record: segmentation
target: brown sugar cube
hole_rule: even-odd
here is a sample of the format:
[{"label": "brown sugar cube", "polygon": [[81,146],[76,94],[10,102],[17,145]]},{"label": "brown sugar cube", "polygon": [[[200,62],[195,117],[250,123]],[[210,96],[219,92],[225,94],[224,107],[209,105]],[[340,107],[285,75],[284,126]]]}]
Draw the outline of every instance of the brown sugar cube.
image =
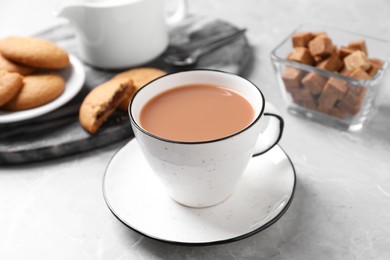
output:
[{"label": "brown sugar cube", "polygon": [[[315,65],[317,65],[321,62],[328,58],[330,56],[313,56],[313,59],[315,63]],[[333,46],[333,52],[331,55],[333,55],[333,53],[336,54],[338,55],[337,51],[337,47],[335,46]]]},{"label": "brown sugar cube", "polygon": [[349,48],[355,50],[359,50],[365,53],[366,54],[368,54],[366,45],[365,40],[360,40],[358,41],[350,42],[348,45]]},{"label": "brown sugar cube", "polygon": [[313,35],[311,32],[301,32],[293,34],[292,38],[292,42],[293,48],[300,47],[308,47],[308,42],[312,40],[314,36]]},{"label": "brown sugar cube", "polygon": [[329,78],[318,100],[318,111],[325,113],[329,113],[329,112],[339,99],[344,96],[348,89],[348,85],[346,81],[334,78]]},{"label": "brown sugar cube", "polygon": [[350,72],[346,70],[345,66],[339,73],[345,76],[348,76],[349,77]]},{"label": "brown sugar cube", "polygon": [[347,104],[350,106],[360,106],[363,101],[367,91],[367,88],[365,87],[353,85],[350,85],[348,90],[342,100]]},{"label": "brown sugar cube", "polygon": [[333,49],[332,54],[334,54],[338,55],[338,50],[336,45],[333,45]]},{"label": "brown sugar cube", "polygon": [[293,92],[291,92],[291,95],[295,103],[304,102],[315,102],[314,98],[311,94],[309,90],[305,88],[302,88],[298,89]]},{"label": "brown sugar cube", "polygon": [[301,97],[300,93],[299,95],[299,90],[297,90],[293,92],[290,92],[292,99],[294,103],[299,103],[303,100],[300,99]]},{"label": "brown sugar cube", "polygon": [[324,60],[317,65],[318,68],[326,70],[333,72],[334,71],[338,71],[343,67],[343,63],[340,59],[338,55],[335,53],[333,53],[330,57]]},{"label": "brown sugar cube", "polygon": [[302,78],[301,82],[303,86],[309,90],[312,95],[317,95],[321,93],[324,86],[326,82],[327,81],[325,77],[318,74],[318,73],[311,72]]},{"label": "brown sugar cube", "polygon": [[[325,60],[325,59],[329,57],[327,56],[322,56],[316,55],[318,56],[313,56],[313,59],[315,63],[315,65],[317,65],[321,62]],[[333,53],[337,53],[337,48],[334,44],[333,47]],[[327,35],[325,34],[324,34],[325,36]],[[320,35],[322,35],[321,33]]]},{"label": "brown sugar cube", "polygon": [[324,59],[324,57],[318,56],[313,56],[313,58],[315,65],[316,65],[323,61]]},{"label": "brown sugar cube", "polygon": [[317,103],[313,100],[311,101],[304,101],[296,102],[300,105],[308,109],[313,110],[317,110],[318,108],[318,107]]},{"label": "brown sugar cube", "polygon": [[300,96],[301,101],[311,102],[315,102],[315,100],[313,96],[308,89],[304,88],[302,88],[299,93],[300,93],[301,97]]},{"label": "brown sugar cube", "polygon": [[367,89],[367,88],[362,86],[356,85],[354,85],[350,84],[348,90],[349,91],[356,95],[362,95],[366,93]]},{"label": "brown sugar cube", "polygon": [[341,100],[337,103],[336,107],[345,112],[351,115],[355,115],[360,111],[360,107],[359,105],[351,106],[347,104],[346,104],[344,100]]},{"label": "brown sugar cube", "polygon": [[321,94],[318,100],[318,111],[325,113],[329,113],[329,112],[336,103],[337,102],[337,98],[334,96],[329,96],[322,94]]},{"label": "brown sugar cube", "polygon": [[356,115],[360,110],[362,104],[367,91],[367,88],[359,86],[354,85],[350,85],[348,90],[347,92],[342,99],[337,103],[337,107],[346,112],[352,115]]},{"label": "brown sugar cube", "polygon": [[338,54],[340,59],[343,59],[349,55],[356,51],[356,50],[343,46],[340,46],[338,50]]},{"label": "brown sugar cube", "polygon": [[313,65],[314,63],[314,61],[308,49],[304,47],[296,47],[298,48],[294,48],[292,52],[287,56],[287,59],[290,60],[305,64],[309,65]]},{"label": "brown sugar cube", "polygon": [[312,32],[313,37],[315,38],[315,37],[323,35],[323,36],[327,36],[328,37],[327,33],[325,32]]},{"label": "brown sugar cube", "polygon": [[330,114],[328,115],[331,115],[340,119],[345,119],[348,115],[348,113],[344,110],[341,109],[336,105],[330,109],[328,113]]},{"label": "brown sugar cube", "polygon": [[368,58],[366,54],[364,52],[357,50],[359,51],[356,51],[344,58],[344,64],[346,68],[348,71],[352,71],[356,69],[356,68],[360,68],[365,71],[369,69],[371,65],[371,63]]},{"label": "brown sugar cube", "polygon": [[369,80],[371,77],[367,72],[359,68],[357,68],[351,72],[349,72],[348,76],[349,76],[356,79],[365,80]]},{"label": "brown sugar cube", "polygon": [[[367,91],[367,88],[362,86],[354,85],[349,85],[348,93],[349,92],[353,94],[359,98],[357,99],[364,99],[365,95]],[[344,99],[347,100],[348,100],[348,97],[344,96]]]},{"label": "brown sugar cube", "polygon": [[372,58],[370,59],[369,59],[371,63],[371,67],[367,70],[368,75],[371,77],[373,77],[379,70],[383,65],[384,63],[383,61],[378,59]]},{"label": "brown sugar cube", "polygon": [[379,66],[380,67],[382,67],[384,63],[385,62],[381,60],[376,58],[370,58],[369,61],[373,64],[375,64]]},{"label": "brown sugar cube", "polygon": [[318,110],[318,106],[316,102],[313,100],[311,101],[297,101],[296,103],[300,106],[304,107],[310,110],[314,110],[316,111]]},{"label": "brown sugar cube", "polygon": [[377,72],[379,71],[380,67],[375,64],[371,64],[373,65],[370,67],[371,68],[367,70],[367,73],[369,76],[371,78],[376,75]]},{"label": "brown sugar cube", "polygon": [[288,65],[284,70],[282,76],[282,78],[284,82],[286,90],[291,93],[295,91],[301,87],[300,81],[304,75],[304,72],[298,69],[292,67],[288,67]]},{"label": "brown sugar cube", "polygon": [[347,81],[335,78],[329,78],[326,84],[325,85],[322,93],[321,96],[330,96],[335,98],[336,100],[342,98],[347,91],[348,89],[348,85]]},{"label": "brown sugar cube", "polygon": [[329,56],[333,53],[334,47],[331,39],[327,36],[323,34],[321,34],[309,42],[309,50],[312,56],[318,56],[325,57]]}]

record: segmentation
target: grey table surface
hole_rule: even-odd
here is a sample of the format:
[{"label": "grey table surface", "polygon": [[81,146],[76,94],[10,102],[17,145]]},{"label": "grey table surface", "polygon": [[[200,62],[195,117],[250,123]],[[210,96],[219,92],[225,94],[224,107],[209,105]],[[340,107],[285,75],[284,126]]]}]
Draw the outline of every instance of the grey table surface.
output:
[{"label": "grey table surface", "polygon": [[[230,244],[202,247],[175,246],[146,238],[123,225],[109,212],[102,195],[102,177],[110,159],[125,141],[85,153],[45,162],[0,168],[0,259],[390,259],[390,103],[390,76],[386,76],[378,113],[372,117],[367,126],[360,133],[348,133],[292,116],[287,111],[276,81],[269,55],[273,47],[302,22],[317,22],[340,26],[366,34],[390,40],[390,2],[386,0],[366,1],[362,0],[348,1],[327,0],[265,1],[247,0],[243,1],[225,0],[211,1],[189,1],[190,12],[223,19],[241,27],[248,28],[247,36],[254,50],[254,62],[246,77],[260,86],[268,100],[279,107],[286,122],[285,130],[281,145],[293,161],[297,174],[297,185],[294,200],[285,215],[271,227],[248,238]],[[60,21],[51,15],[56,1],[47,0],[31,1],[16,0],[0,2],[0,37],[16,34],[32,34]]]}]

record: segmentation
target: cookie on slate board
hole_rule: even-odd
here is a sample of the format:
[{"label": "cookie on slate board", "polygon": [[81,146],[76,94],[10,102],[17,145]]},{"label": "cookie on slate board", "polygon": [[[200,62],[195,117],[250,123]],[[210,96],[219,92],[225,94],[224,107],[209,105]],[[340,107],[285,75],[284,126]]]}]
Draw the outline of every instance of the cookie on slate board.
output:
[{"label": "cookie on slate board", "polygon": [[11,37],[5,38],[0,41],[0,51],[3,56],[7,59],[13,62],[21,64],[35,68],[50,69],[62,69],[70,65],[69,57],[66,51],[52,42],[50,41],[34,37],[15,37]]},{"label": "cookie on slate board", "polygon": [[79,119],[80,123],[85,130],[91,134],[96,133],[99,128],[116,109],[125,97],[125,92],[132,92],[134,88],[133,84],[131,80],[120,78],[112,79],[96,87],[91,91],[87,95],[84,99],[80,107],[79,114]]},{"label": "cookie on slate board", "polygon": [[8,102],[17,95],[20,90],[22,89],[23,85],[23,78],[20,74],[16,73],[9,72],[2,70],[0,70],[0,106],[2,106]]},{"label": "cookie on slate board", "polygon": [[63,93],[65,86],[64,79],[60,75],[52,73],[47,73],[45,74],[37,74],[33,75],[25,76],[23,80],[23,86],[18,94],[3,106],[2,108],[6,110],[12,111],[16,111],[28,109],[37,107],[46,104],[55,99]]},{"label": "cookie on slate board", "polygon": [[19,64],[12,62],[9,60],[3,57],[0,52],[0,70],[5,70],[9,72],[14,72],[18,73],[22,75],[26,75],[31,74],[35,70],[34,68]]},{"label": "cookie on slate board", "polygon": [[153,80],[157,78],[166,74],[166,72],[162,70],[155,68],[147,67],[143,67],[141,68],[137,68],[128,70],[120,73],[113,77],[113,79],[117,79],[119,78],[132,80],[135,88],[131,92],[127,92],[124,99],[120,104],[118,108],[123,111],[127,111],[130,102],[132,97],[136,91],[137,91],[143,86]]},{"label": "cookie on slate board", "polygon": [[[116,122],[114,125],[106,121],[107,127],[103,129],[94,135],[87,135],[78,122],[71,121],[70,125],[56,126],[58,130],[53,134],[49,133],[54,124],[52,121],[44,122],[44,130],[48,130],[43,143],[41,138],[33,138],[33,134],[23,134],[24,124],[6,124],[0,125],[2,129],[15,129],[21,133],[1,142],[0,153],[0,163],[12,164],[24,162],[37,161],[50,158],[56,158],[70,154],[78,153],[128,138],[133,135],[127,116],[123,113],[118,113],[109,117]],[[202,57],[194,68],[202,68],[222,70],[237,74],[249,74],[251,67],[251,49],[245,35],[225,46]],[[235,26],[227,22],[204,16],[191,15],[177,27],[172,28],[170,32],[170,44],[186,47],[189,41],[196,43],[217,33],[227,33],[238,29]],[[75,52],[76,44],[74,36],[74,28],[67,23],[52,30],[48,30],[38,36],[50,40],[64,48],[69,52]],[[86,72],[86,81],[83,94],[91,90],[101,82],[113,78],[117,72],[99,70],[85,64]],[[165,63],[159,58],[145,66],[154,67],[170,72],[180,71],[183,69],[170,66]],[[80,95],[77,99],[57,110],[41,118],[44,120],[53,116],[62,116],[62,113],[74,105],[77,110],[79,99],[84,95]],[[36,126],[35,120],[29,124]],[[38,129],[42,129],[40,124]]]}]

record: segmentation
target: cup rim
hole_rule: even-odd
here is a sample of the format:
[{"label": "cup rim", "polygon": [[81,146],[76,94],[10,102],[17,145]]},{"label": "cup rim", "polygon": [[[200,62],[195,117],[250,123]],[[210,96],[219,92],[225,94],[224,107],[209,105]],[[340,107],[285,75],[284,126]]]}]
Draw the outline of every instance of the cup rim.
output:
[{"label": "cup rim", "polygon": [[[254,83],[247,79],[243,77],[233,73],[214,69],[191,69],[193,70],[175,72],[166,74],[159,77],[149,82],[143,86],[134,94],[128,107],[128,112],[130,119],[132,123],[138,130],[147,135],[155,139],[166,142],[170,143],[179,144],[187,144],[191,145],[196,144],[201,144],[212,143],[222,141],[230,138],[240,134],[246,131],[256,124],[260,119],[264,113],[265,107],[265,98],[262,92]],[[215,73],[219,73],[226,74],[231,76],[238,77],[246,81],[256,89],[259,93],[261,97],[262,101],[262,105],[260,111],[255,119],[247,126],[239,131],[229,135],[219,138],[209,140],[201,141],[179,141],[161,137],[154,134],[146,130],[141,126],[136,121],[133,116],[132,109],[133,101],[142,90],[147,87],[152,83],[162,78],[177,74],[189,73],[194,72],[202,72],[202,71]]]}]

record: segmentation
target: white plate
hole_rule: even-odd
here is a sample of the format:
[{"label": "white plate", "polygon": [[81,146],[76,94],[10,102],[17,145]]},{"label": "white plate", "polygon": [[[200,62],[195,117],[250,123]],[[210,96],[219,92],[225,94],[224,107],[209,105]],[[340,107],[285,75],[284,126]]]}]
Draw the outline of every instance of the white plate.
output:
[{"label": "white plate", "polygon": [[74,56],[70,54],[70,66],[67,68],[60,71],[59,72],[63,77],[65,81],[65,89],[63,93],[56,99],[51,102],[39,107],[21,111],[17,111],[13,112],[5,111],[0,109],[0,124],[16,122],[25,120],[40,116],[52,111],[58,108],[66,103],[72,99],[82,88],[85,81],[85,71],[81,61]]},{"label": "white plate", "polygon": [[142,154],[135,139],[133,139],[115,154],[111,160],[106,170],[103,181],[103,194],[109,208],[118,219],[132,229],[148,237],[170,243],[190,245],[205,245],[225,243],[235,241],[247,237],[267,228],[274,223],[284,214],[291,202],[294,194],[296,180],[295,171],[292,163],[284,151],[278,145],[267,153],[252,158],[244,175],[233,194],[221,204],[213,207],[197,209],[180,205],[169,198],[164,189],[149,167]]}]

